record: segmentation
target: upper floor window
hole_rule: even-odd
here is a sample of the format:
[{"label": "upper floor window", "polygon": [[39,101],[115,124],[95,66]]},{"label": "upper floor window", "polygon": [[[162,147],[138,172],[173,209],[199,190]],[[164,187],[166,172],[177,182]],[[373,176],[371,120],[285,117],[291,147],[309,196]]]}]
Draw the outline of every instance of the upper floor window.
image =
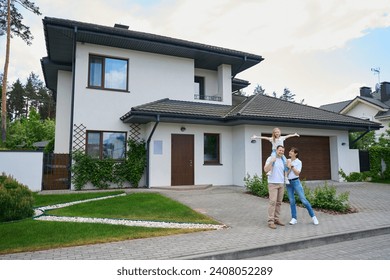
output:
[{"label": "upper floor window", "polygon": [[205,99],[205,77],[195,76],[194,80],[195,92],[195,96],[202,100]]},{"label": "upper floor window", "polygon": [[220,147],[219,134],[204,133],[204,164],[220,164]]},{"label": "upper floor window", "polygon": [[93,158],[100,159],[110,158],[111,159],[125,159],[126,143],[126,132],[115,132],[93,131],[87,131],[87,138],[86,153]]},{"label": "upper floor window", "polygon": [[90,55],[89,58],[89,75],[88,86],[91,87],[96,88],[128,91],[128,59],[122,59]]}]

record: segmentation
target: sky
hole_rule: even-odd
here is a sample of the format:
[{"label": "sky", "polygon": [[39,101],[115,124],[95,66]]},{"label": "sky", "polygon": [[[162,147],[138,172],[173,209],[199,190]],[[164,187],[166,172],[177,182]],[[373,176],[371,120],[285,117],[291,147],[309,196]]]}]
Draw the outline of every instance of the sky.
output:
[{"label": "sky", "polygon": [[[235,76],[252,84],[243,91],[248,95],[253,93],[254,88],[259,84],[270,96],[274,91],[279,97],[286,87],[295,95],[295,101],[317,107],[322,105],[351,99],[358,95],[360,87],[367,86],[373,89],[377,83],[390,80],[390,0],[196,0],[38,0],[30,0],[39,7],[42,15],[38,16],[20,7],[19,11],[24,15],[24,24],[30,27],[34,38],[31,46],[27,46],[20,38],[16,37],[11,40],[11,52],[8,82],[12,84],[19,78],[23,84],[32,71],[44,80],[40,62],[41,57],[47,57],[42,20],[46,16],[79,21],[108,26],[112,26],[116,23],[127,25],[133,30],[171,37],[260,55],[264,58],[263,62]],[[5,36],[0,36],[0,72],[3,72],[6,40]],[[379,73],[371,70],[378,69]]]}]

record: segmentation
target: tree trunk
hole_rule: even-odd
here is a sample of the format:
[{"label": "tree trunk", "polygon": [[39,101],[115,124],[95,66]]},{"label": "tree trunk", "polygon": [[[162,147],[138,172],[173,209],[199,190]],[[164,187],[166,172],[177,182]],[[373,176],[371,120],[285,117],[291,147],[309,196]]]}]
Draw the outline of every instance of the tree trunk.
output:
[{"label": "tree trunk", "polygon": [[2,93],[2,107],[1,120],[2,126],[1,130],[2,134],[2,142],[4,143],[6,140],[7,117],[6,97],[7,95],[7,79],[9,62],[10,50],[10,39],[11,19],[11,15],[10,4],[11,0],[7,0],[7,33],[6,48],[6,52],[4,68],[3,76]]}]

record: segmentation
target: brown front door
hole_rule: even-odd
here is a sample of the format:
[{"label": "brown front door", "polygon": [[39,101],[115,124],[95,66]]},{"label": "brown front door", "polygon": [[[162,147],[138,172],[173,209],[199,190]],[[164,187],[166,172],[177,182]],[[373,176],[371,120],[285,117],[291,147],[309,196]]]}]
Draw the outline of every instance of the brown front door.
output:
[{"label": "brown front door", "polygon": [[194,135],[180,135],[172,134],[171,139],[171,186],[184,185],[194,185]]}]

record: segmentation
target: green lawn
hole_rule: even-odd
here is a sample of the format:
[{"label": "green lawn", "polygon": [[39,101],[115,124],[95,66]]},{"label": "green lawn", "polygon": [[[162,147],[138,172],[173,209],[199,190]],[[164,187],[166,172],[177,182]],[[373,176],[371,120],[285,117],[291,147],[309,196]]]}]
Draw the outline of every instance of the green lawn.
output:
[{"label": "green lawn", "polygon": [[[200,229],[170,229],[139,227],[86,223],[42,221],[30,219],[26,219],[12,222],[0,223],[0,254],[41,250],[62,247],[91,244],[168,235],[200,231]],[[64,208],[48,211],[48,215],[74,216],[116,218],[124,218],[128,219],[196,223],[218,223],[208,217],[194,211],[188,207],[157,193],[134,193],[129,195],[103,200],[93,201],[75,205]],[[122,193],[120,192],[96,192],[94,193],[81,193],[57,195],[35,195],[35,206],[43,206],[68,202]]]}]

